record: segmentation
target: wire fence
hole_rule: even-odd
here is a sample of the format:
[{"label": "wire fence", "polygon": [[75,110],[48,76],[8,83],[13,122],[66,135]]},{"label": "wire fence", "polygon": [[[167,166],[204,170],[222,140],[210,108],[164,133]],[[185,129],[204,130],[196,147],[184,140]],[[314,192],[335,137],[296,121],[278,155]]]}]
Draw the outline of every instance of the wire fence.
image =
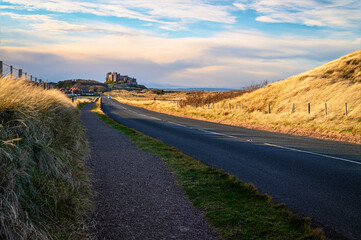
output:
[{"label": "wire fence", "polygon": [[[251,110],[247,108],[247,106],[241,103],[232,104],[230,103],[207,103],[209,104],[203,103],[193,103],[187,105],[197,110],[211,110],[230,111],[228,112],[235,111],[239,111],[242,113],[248,113],[253,112],[256,110]],[[162,98],[155,98],[152,100],[156,101],[167,102],[171,103],[176,104],[178,108],[182,108],[186,107],[180,103],[184,100],[178,100]],[[318,113],[321,108],[324,112],[326,116],[330,114],[330,107],[327,102],[320,108],[320,104],[314,104],[318,106],[314,112]],[[310,116],[311,112],[311,103],[307,103],[304,107],[305,111],[299,110],[303,106],[298,106],[298,113],[299,112],[303,112],[307,111]],[[349,114],[350,110],[348,103],[344,103],[342,112],[346,116]],[[272,105],[268,104],[264,110],[257,110],[268,114],[272,114]],[[290,107],[290,115],[296,113],[296,105],[292,104]],[[340,112],[342,108],[338,104],[337,109],[332,112]],[[335,106],[332,107],[335,108]]]},{"label": "wire fence", "polygon": [[12,65],[5,63],[2,61],[0,61],[0,78],[5,77],[9,77],[15,79],[22,79],[28,81],[34,82],[34,83],[44,87],[44,89],[49,89],[50,87],[47,80],[45,81],[33,75],[23,71],[23,69],[17,68],[16,68]]}]

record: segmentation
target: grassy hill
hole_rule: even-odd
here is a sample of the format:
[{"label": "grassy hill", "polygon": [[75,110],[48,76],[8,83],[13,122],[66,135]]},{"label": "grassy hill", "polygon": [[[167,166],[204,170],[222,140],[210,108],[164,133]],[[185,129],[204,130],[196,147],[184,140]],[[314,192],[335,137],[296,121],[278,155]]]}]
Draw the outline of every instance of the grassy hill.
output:
[{"label": "grassy hill", "polygon": [[96,92],[101,92],[108,91],[109,89],[108,85],[94,80],[86,80],[80,79],[77,79],[73,80],[68,80],[60,81],[54,85],[56,86],[55,87],[60,89],[61,88],[75,88],[84,89]]},{"label": "grassy hill", "polygon": [[85,167],[84,160],[88,152],[86,137],[80,119],[80,112],[67,96],[56,90],[46,90],[26,81],[7,78],[0,78],[0,239],[82,239],[86,237],[86,213],[89,209],[90,185]]},{"label": "grassy hill", "polygon": [[[142,101],[135,101],[119,96],[119,101],[145,107],[154,110],[166,113],[235,125],[280,132],[353,142],[361,143],[361,49],[338,59],[306,72],[266,86],[238,97],[226,99],[213,104],[196,108],[192,106],[179,107],[179,104],[172,102]],[[345,109],[347,103],[347,116]],[[325,109],[327,105],[327,116]],[[310,105],[310,114],[308,111]]]},{"label": "grassy hill", "polygon": [[361,103],[361,49],[348,55],[306,72],[269,85],[263,88],[233,100],[233,102],[241,102],[246,105],[248,111],[265,111],[270,103],[273,112],[279,113],[290,112],[292,104],[295,104],[295,112],[306,112],[308,103],[310,102],[313,116],[324,112],[324,104],[327,103],[331,114],[329,121],[343,116],[344,103],[348,103],[350,109],[348,119],[361,117],[360,111]]},{"label": "grassy hill", "polygon": [[[244,104],[244,109],[256,123],[267,124],[271,124],[274,128],[286,127],[290,129],[303,129],[314,130],[325,133],[329,132],[338,133],[349,133],[361,135],[361,49],[343,57],[311,70],[270,85],[229,101],[232,104]],[[268,112],[268,104],[272,113],[265,120],[263,115]],[[310,103],[310,114],[307,110]],[[347,104],[347,117],[346,114],[346,108],[345,104]],[[326,113],[326,105],[327,107],[327,116]]]}]

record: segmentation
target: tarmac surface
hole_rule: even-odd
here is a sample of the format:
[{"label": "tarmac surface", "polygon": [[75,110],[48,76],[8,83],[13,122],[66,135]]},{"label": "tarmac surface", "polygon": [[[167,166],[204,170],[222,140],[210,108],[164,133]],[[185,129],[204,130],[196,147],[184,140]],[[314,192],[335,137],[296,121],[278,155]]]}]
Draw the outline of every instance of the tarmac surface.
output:
[{"label": "tarmac surface", "polygon": [[174,177],[160,157],[140,151],[126,136],[101,122],[91,111],[93,104],[87,104],[82,111],[82,121],[86,129],[91,151],[91,155],[87,161],[87,165],[90,169],[94,189],[97,194],[94,198],[95,210],[91,217],[91,230],[95,239],[137,239],[141,240],[152,239],[182,239],[186,240],[213,239],[219,239],[216,234],[212,231],[205,220],[202,212],[195,209],[187,199],[184,192],[175,182]]}]

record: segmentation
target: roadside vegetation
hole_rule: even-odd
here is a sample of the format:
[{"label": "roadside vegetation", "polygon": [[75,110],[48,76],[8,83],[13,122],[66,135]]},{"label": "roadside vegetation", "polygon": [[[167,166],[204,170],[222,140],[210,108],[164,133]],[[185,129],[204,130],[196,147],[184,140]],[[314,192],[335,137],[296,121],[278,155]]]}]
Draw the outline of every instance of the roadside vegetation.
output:
[{"label": "roadside vegetation", "polygon": [[[217,100],[214,96],[221,95],[217,93],[180,93],[179,97],[173,94],[169,99],[165,93],[162,101],[147,98],[140,95],[132,97],[128,94],[113,92],[108,93],[119,101],[125,103],[164,113],[233,125],[321,138],[352,142],[361,144],[361,49],[350,54],[304,73],[291,77],[285,80],[273,83],[253,91],[241,93],[237,97],[231,92],[229,97]],[[216,100],[207,100],[212,98]]]},{"label": "roadside vegetation", "polygon": [[63,94],[57,90],[45,90],[29,82],[6,78],[0,78],[0,239],[82,239],[87,237],[85,220],[87,212],[91,207],[89,199],[92,193],[85,166],[84,160],[88,153],[88,148],[85,133],[80,120],[80,112],[75,105]]},{"label": "roadside vegetation", "polygon": [[83,97],[81,98],[77,98],[74,102],[74,103],[77,107],[78,109],[82,109],[86,104],[90,103],[96,99],[96,97]]},{"label": "roadside vegetation", "polygon": [[170,170],[174,173],[177,182],[183,189],[189,199],[196,208],[203,211],[207,220],[218,234],[224,239],[283,239],[287,240],[292,239],[325,239],[322,230],[318,229],[311,229],[308,218],[301,218],[294,215],[281,204],[275,204],[268,195],[259,193],[251,184],[245,184],[222,170],[218,170],[207,166],[174,148],[170,147],[159,141],[144,135],[137,131],[118,124],[103,113],[100,107],[100,98],[93,108],[93,112],[103,121],[110,126],[120,131],[129,137],[137,146],[141,150],[158,155],[164,160]]}]

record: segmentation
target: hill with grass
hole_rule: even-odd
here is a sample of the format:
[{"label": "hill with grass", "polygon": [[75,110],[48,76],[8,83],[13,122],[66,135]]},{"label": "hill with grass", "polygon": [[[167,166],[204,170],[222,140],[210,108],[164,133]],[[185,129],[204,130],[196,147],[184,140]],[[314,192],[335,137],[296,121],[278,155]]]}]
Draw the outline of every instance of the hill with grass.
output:
[{"label": "hill with grass", "polygon": [[[234,99],[228,101],[232,104],[243,104],[246,115],[250,122],[266,125],[271,125],[275,129],[287,128],[291,131],[300,132],[307,130],[318,131],[327,137],[327,133],[347,133],[356,134],[358,140],[361,133],[361,50],[354,52],[306,72],[266,86],[253,92],[245,94]],[[272,114],[267,114],[269,109]],[[265,114],[269,115],[265,118],[263,115]]]},{"label": "hill with grass", "polygon": [[327,103],[332,117],[339,117],[343,115],[344,104],[347,102],[350,108],[348,119],[353,118],[361,117],[360,111],[361,103],[361,50],[352,53],[309,71],[269,85],[265,87],[236,99],[233,101],[241,102],[248,107],[248,111],[261,110],[266,110],[269,103],[274,113],[290,112],[292,104],[295,104],[295,112],[304,112],[310,102],[311,106],[311,114],[318,114],[324,111],[324,104]]},{"label": "hill with grass", "polygon": [[80,120],[80,112],[70,99],[58,90],[46,90],[30,82],[7,78],[0,78],[0,239],[83,239],[87,237],[85,220],[87,212],[90,208],[90,201],[91,189],[86,170],[84,160],[88,153],[88,147],[84,129]]},{"label": "hill with grass", "polygon": [[68,80],[60,81],[54,85],[56,86],[55,87],[60,89],[63,88],[69,89],[71,88],[75,88],[97,92],[104,92],[109,90],[109,89],[108,85],[94,80],[75,79],[73,80]]}]

